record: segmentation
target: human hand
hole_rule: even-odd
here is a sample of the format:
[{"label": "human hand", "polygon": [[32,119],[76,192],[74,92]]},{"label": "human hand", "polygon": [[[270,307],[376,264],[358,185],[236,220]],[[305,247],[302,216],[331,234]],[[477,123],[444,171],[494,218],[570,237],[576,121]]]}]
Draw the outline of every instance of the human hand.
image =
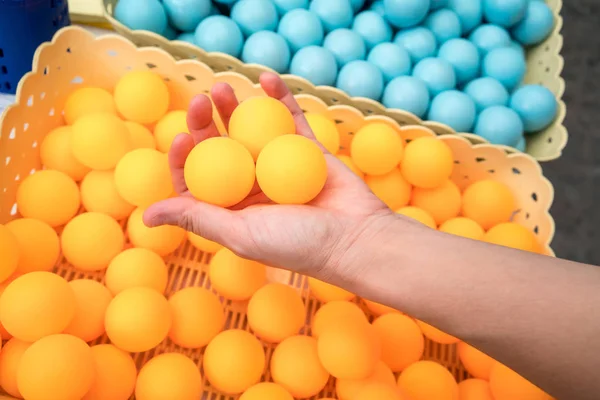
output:
[{"label": "human hand", "polygon": [[[191,102],[188,112],[187,122],[190,134],[180,134],[174,140],[169,153],[169,161],[174,187],[179,196],[158,202],[147,209],[144,215],[144,222],[151,227],[167,224],[176,225],[210,240],[218,242],[244,258],[318,277],[326,277],[334,273],[348,248],[370,232],[382,217],[392,215],[391,210],[370,191],[366,184],[333,155],[329,153],[319,144],[325,155],[328,168],[328,178],[323,190],[313,201],[305,205],[274,205],[262,192],[257,183],[247,198],[237,205],[228,209],[198,201],[189,193],[184,177],[184,166],[187,157],[196,144],[208,138],[220,136],[212,117],[211,99],[204,95],[197,95]],[[296,132],[316,142],[316,138],[291,92],[277,75],[270,73],[263,73],[260,78],[260,84],[268,96],[278,99],[289,109],[295,120]],[[212,88],[211,96],[226,128],[238,103],[232,88],[225,83],[218,83]]]}]

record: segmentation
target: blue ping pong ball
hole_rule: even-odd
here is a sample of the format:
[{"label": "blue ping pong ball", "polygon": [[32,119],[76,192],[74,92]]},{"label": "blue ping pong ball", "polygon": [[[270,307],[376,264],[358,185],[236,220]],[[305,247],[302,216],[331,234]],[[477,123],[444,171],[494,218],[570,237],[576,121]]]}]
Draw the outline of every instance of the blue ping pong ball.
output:
[{"label": "blue ping pong ball", "polygon": [[282,18],[279,24],[278,33],[286,39],[293,53],[303,48],[312,45],[321,45],[324,38],[324,30],[320,20],[315,13],[304,9],[295,9],[286,13]]},{"label": "blue ping pong ball", "polygon": [[175,40],[187,42],[195,45],[196,44],[195,39],[195,33],[193,32],[184,32],[177,36]]},{"label": "blue ping pong ball", "polygon": [[452,39],[444,43],[441,47],[439,51],[438,57],[449,62],[454,68],[456,74],[457,82],[460,85],[469,82],[474,79],[479,75],[480,67],[480,56],[477,47],[471,42],[465,39],[460,38],[458,39]]},{"label": "blue ping pong ball", "polygon": [[430,8],[430,0],[384,0],[384,8],[386,17],[391,24],[397,28],[406,28],[416,26],[424,20]]},{"label": "blue ping pong ball", "polygon": [[437,51],[437,45],[436,38],[430,30],[422,27],[415,28],[398,32],[394,40],[395,43],[405,48],[409,52],[414,65],[425,58],[435,56]]},{"label": "blue ping pong ball", "polygon": [[432,10],[436,10],[447,6],[448,2],[448,0],[431,0],[430,9]]},{"label": "blue ping pong ball", "polygon": [[247,40],[243,48],[242,55],[242,60],[247,63],[254,63],[266,66],[274,70],[279,73],[287,72],[291,56],[289,46],[283,37],[275,32],[267,31],[260,31],[251,35]]},{"label": "blue ping pong ball", "polygon": [[352,8],[355,13],[361,9],[364,6],[365,0],[350,0]]},{"label": "blue ping pong ball", "polygon": [[167,27],[167,16],[162,4],[157,0],[122,0],[116,3],[114,14],[116,19],[132,30],[147,30],[162,35]]},{"label": "blue ping pong ball", "polygon": [[340,70],[336,84],[338,88],[346,92],[353,97],[365,97],[375,100],[379,100],[382,94],[384,86],[384,81],[383,76],[379,69],[374,65],[366,61],[356,60],[347,64]]},{"label": "blue ping pong ball", "polygon": [[483,16],[483,10],[481,0],[448,0],[448,8],[455,12],[458,16],[460,20],[463,34],[468,33],[481,24]]},{"label": "blue ping pong ball", "polygon": [[431,30],[435,36],[438,43],[441,44],[451,39],[458,38],[461,36],[461,24],[457,14],[450,10],[446,9],[441,9],[430,14],[424,22],[424,26]]},{"label": "blue ping pong ball", "polygon": [[299,9],[308,9],[309,4],[309,0],[272,0],[276,7],[281,16],[282,15],[292,10]]},{"label": "blue ping pong ball", "polygon": [[527,85],[518,89],[514,92],[510,101],[510,106],[523,120],[525,132],[530,133],[536,132],[542,130],[551,124],[556,117],[558,105],[555,96],[550,90],[543,86],[539,85]]},{"label": "blue ping pong ball", "polygon": [[484,56],[490,51],[496,48],[509,46],[512,42],[509,33],[503,28],[496,25],[484,24],[474,30],[469,37],[469,40],[475,44],[483,55]]},{"label": "blue ping pong ball", "polygon": [[313,0],[310,5],[309,9],[317,14],[323,24],[326,31],[329,32],[339,28],[346,28],[350,27],[354,15],[352,5],[350,0]]},{"label": "blue ping pong ball", "polygon": [[438,94],[433,100],[430,107],[428,115],[428,120],[439,122],[447,125],[457,132],[471,132],[473,126],[475,122],[476,114],[476,110],[475,105],[472,99],[464,93],[454,90],[450,90]]},{"label": "blue ping pong ball", "polygon": [[239,26],[245,36],[249,36],[256,32],[265,30],[270,31],[275,31],[278,23],[278,15],[276,7],[271,0],[240,0],[232,6],[231,17]]},{"label": "blue ping pong ball", "polygon": [[412,113],[420,118],[424,117],[429,107],[430,95],[427,87],[424,82],[417,78],[410,76],[401,76],[394,79],[388,83],[384,91],[382,101],[385,107],[404,110]]},{"label": "blue ping pong ball", "polygon": [[523,45],[534,45],[543,41],[552,31],[554,24],[554,18],[551,10],[545,2],[537,0],[533,0],[529,2],[525,17],[520,23],[513,27],[512,32],[513,37]]},{"label": "blue ping pong ball", "polygon": [[420,61],[414,68],[413,75],[425,82],[429,89],[431,96],[435,96],[440,93],[455,88],[456,86],[456,75],[452,66],[448,61],[437,58],[427,58]]},{"label": "blue ping pong ball", "polygon": [[490,23],[505,27],[510,27],[515,25],[521,21],[525,16],[529,0],[483,0],[483,12],[486,19]]},{"label": "blue ping pong ball", "polygon": [[178,35],[178,33],[171,25],[167,24],[167,25],[164,32],[163,31],[163,36],[169,40],[175,40]]},{"label": "blue ping pong ball", "polygon": [[527,145],[525,136],[522,136],[514,147],[518,150],[522,152],[526,152],[526,145]]},{"label": "blue ping pong ball", "polygon": [[322,85],[332,86],[335,84],[338,71],[337,63],[333,54],[328,50],[322,47],[316,46],[309,46],[301,49],[293,56],[290,67],[290,73],[305,78],[317,86]]},{"label": "blue ping pong ball", "polygon": [[493,78],[485,77],[471,81],[464,89],[464,92],[472,98],[476,105],[477,111],[478,113],[491,106],[507,106],[509,101],[509,94],[505,87],[500,82]]},{"label": "blue ping pong ball", "polygon": [[483,62],[482,75],[494,78],[499,81],[510,91],[520,84],[524,77],[526,72],[526,61],[522,52],[517,49],[509,47],[495,49],[489,52],[485,57]]},{"label": "blue ping pong ball", "polygon": [[217,15],[208,17],[201,22],[196,29],[195,34],[195,43],[203,49],[209,52],[220,52],[228,54],[235,57],[239,57],[244,43],[242,32],[236,23],[229,18],[221,15]]},{"label": "blue ping pong ball", "polygon": [[370,49],[379,44],[385,42],[390,42],[393,34],[392,29],[388,22],[380,15],[374,11],[364,11],[356,15],[352,27],[352,29],[362,37],[368,49]]},{"label": "blue ping pong ball", "polygon": [[412,66],[410,56],[406,50],[396,44],[387,42],[388,43],[380,43],[371,50],[366,60],[378,67],[382,73],[386,83],[397,77],[401,76],[410,75]]},{"label": "blue ping pong ball", "polygon": [[369,9],[379,14],[380,16],[385,17],[385,10],[383,0],[375,0],[371,5]]},{"label": "blue ping pong ball", "polygon": [[335,57],[339,67],[342,67],[349,62],[357,60],[364,60],[366,56],[366,46],[363,39],[359,34],[352,30],[344,28],[340,28],[328,33],[323,42],[323,47],[329,50]]},{"label": "blue ping pong ball", "polygon": [[169,20],[174,27],[182,31],[193,31],[201,21],[210,14],[211,8],[211,0],[163,0],[163,4]]},{"label": "blue ping pong ball", "polygon": [[474,132],[488,141],[493,144],[499,144],[513,147],[517,145],[524,132],[523,124],[518,114],[510,108],[502,106],[493,106],[482,111],[477,119]]}]

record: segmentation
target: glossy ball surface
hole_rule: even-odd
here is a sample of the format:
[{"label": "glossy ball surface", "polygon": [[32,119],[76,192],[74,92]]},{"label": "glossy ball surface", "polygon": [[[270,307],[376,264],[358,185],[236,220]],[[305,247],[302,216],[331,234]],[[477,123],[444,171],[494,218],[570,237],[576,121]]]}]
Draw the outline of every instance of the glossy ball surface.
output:
[{"label": "glossy ball surface", "polygon": [[480,71],[480,56],[477,47],[471,42],[465,39],[458,38],[449,40],[440,47],[438,57],[449,62],[453,67],[455,71],[458,85],[461,85],[470,82],[478,76]]},{"label": "glossy ball surface", "polygon": [[373,64],[379,68],[383,75],[386,84],[395,78],[401,76],[406,76],[410,75],[412,67],[411,59],[409,53],[402,47],[396,44],[387,42],[376,45],[368,54],[367,61]]},{"label": "glossy ball surface", "polygon": [[358,33],[352,30],[344,28],[340,28],[330,32],[325,38],[323,43],[323,47],[331,52],[336,59],[339,68],[355,60],[364,60],[366,56],[366,46],[364,41]]},{"label": "glossy ball surface", "polygon": [[340,71],[337,78],[336,86],[347,93],[352,97],[365,97],[374,100],[379,100],[383,92],[384,84],[384,80],[382,72],[374,65],[366,61],[356,60],[345,65]]},{"label": "glossy ball surface", "polygon": [[484,17],[491,23],[506,27],[510,27],[515,25],[524,19],[527,11],[529,0],[482,0]]},{"label": "glossy ball surface", "polygon": [[246,63],[263,65],[272,69],[279,73],[283,73],[287,72],[290,61],[291,53],[288,44],[282,35],[270,31],[260,31],[253,34],[247,39],[242,51],[242,60]]},{"label": "glossy ball surface", "polygon": [[483,57],[490,51],[496,48],[505,47],[510,45],[512,41],[510,35],[507,30],[499,26],[491,24],[485,24],[476,28],[469,36],[469,40],[473,42],[479,49]]},{"label": "glossy ball surface", "polygon": [[480,25],[483,17],[483,9],[481,1],[463,0],[448,0],[448,8],[456,13],[460,20],[463,34],[469,33],[475,28]]},{"label": "glossy ball surface", "polygon": [[317,46],[309,46],[301,49],[295,54],[291,61],[290,68],[290,73],[306,79],[317,86],[321,85],[334,86],[338,72],[337,62],[333,54],[327,49]]},{"label": "glossy ball surface", "polygon": [[476,119],[476,109],[475,104],[469,96],[461,92],[454,90],[439,93],[433,100],[428,115],[428,119],[434,121],[446,124],[457,132],[471,132]]},{"label": "glossy ball surface", "polygon": [[544,1],[535,1],[529,1],[525,17],[522,21],[512,28],[511,32],[513,36],[520,44],[528,46],[537,44],[546,39],[551,32],[554,26],[554,17],[552,11]]},{"label": "glossy ball surface", "polygon": [[368,49],[370,49],[381,43],[387,42],[391,41],[393,32],[391,27],[384,17],[374,11],[363,11],[355,16],[352,29],[362,37],[366,44]]},{"label": "glossy ball surface", "polygon": [[424,20],[429,10],[430,4],[430,0],[384,0],[383,3],[386,16],[389,22],[397,28],[408,28],[417,25]]},{"label": "glossy ball surface", "polygon": [[395,108],[411,112],[420,118],[424,117],[429,107],[430,97],[428,87],[423,81],[418,78],[410,76],[402,76],[394,79],[387,84],[383,94],[382,103],[388,108]]},{"label": "glossy ball surface", "polygon": [[326,32],[330,32],[336,29],[350,27],[353,19],[353,10],[351,0],[312,0],[309,9],[313,12],[318,15],[321,20]]},{"label": "glossy ball surface", "polygon": [[456,74],[452,65],[448,61],[438,58],[431,57],[422,60],[414,66],[413,76],[419,78],[428,86],[431,96],[435,96],[443,92],[456,88]]},{"label": "glossy ball surface", "polygon": [[432,31],[436,38],[438,43],[442,44],[451,39],[455,39],[460,37],[462,32],[461,23],[459,18],[456,13],[448,9],[442,9],[432,13],[425,19],[424,24],[425,27]]},{"label": "glossy ball surface", "polygon": [[525,132],[532,133],[542,130],[549,126],[554,120],[557,114],[558,106],[555,95],[550,90],[543,86],[539,85],[526,85],[516,90],[513,94],[510,100],[510,106],[522,119],[524,126]]},{"label": "glossy ball surface", "polygon": [[489,107],[496,106],[504,106],[508,105],[509,99],[509,94],[506,88],[496,79],[488,77],[479,78],[472,81],[464,88],[464,92],[475,102],[476,108],[478,113]]},{"label": "glossy ball surface", "polygon": [[244,40],[242,32],[239,27],[232,19],[219,15],[214,15],[203,20],[195,29],[193,42],[203,49],[209,52],[220,52],[228,54],[234,57],[239,57],[242,51]]},{"label": "glossy ball surface", "polygon": [[524,131],[523,123],[517,113],[508,107],[500,106],[494,106],[486,109],[480,113],[475,126],[474,132],[493,144],[500,144],[510,146],[516,146],[518,142],[523,135]]},{"label": "glossy ball surface", "polygon": [[181,31],[191,31],[205,18],[210,15],[211,8],[211,4],[210,0],[163,0],[162,3],[165,10],[171,26]]},{"label": "glossy ball surface", "polygon": [[394,42],[404,47],[409,53],[414,64],[426,58],[435,56],[437,51],[437,42],[435,36],[429,29],[422,27],[418,27],[401,31],[394,37]]},{"label": "glossy ball surface", "polygon": [[504,47],[491,50],[484,59],[482,67],[482,75],[494,78],[500,82],[510,91],[519,85],[522,81],[525,75],[527,66],[525,58],[522,52],[517,49],[510,47]]},{"label": "glossy ball surface", "polygon": [[292,52],[294,53],[305,47],[314,45],[318,46],[323,43],[324,35],[324,30],[321,21],[314,12],[300,8],[289,11],[283,15],[279,24],[277,32],[286,39]]},{"label": "glossy ball surface", "polygon": [[147,30],[162,35],[167,27],[167,15],[160,1],[156,0],[143,1],[139,0],[125,0],[118,3],[114,12],[115,18],[132,30]]},{"label": "glossy ball surface", "polygon": [[279,19],[276,7],[271,0],[238,0],[233,6],[231,10],[231,18],[241,29],[244,35],[249,36],[260,31],[274,31],[277,27]]}]

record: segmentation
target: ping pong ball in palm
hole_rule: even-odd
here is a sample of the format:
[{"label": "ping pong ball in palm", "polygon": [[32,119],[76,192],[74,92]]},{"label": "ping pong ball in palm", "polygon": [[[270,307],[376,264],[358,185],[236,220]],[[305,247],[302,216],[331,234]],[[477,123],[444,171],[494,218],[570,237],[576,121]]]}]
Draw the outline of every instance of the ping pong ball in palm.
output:
[{"label": "ping pong ball in palm", "polygon": [[123,219],[129,216],[135,207],[123,199],[117,190],[114,177],[114,171],[107,171],[93,170],[88,173],[82,181],[80,187],[81,197],[81,201],[84,207],[87,211],[104,213],[117,220]]},{"label": "ping pong ball in palm", "polygon": [[47,223],[53,227],[59,226],[68,222],[77,212],[80,206],[80,196],[79,189],[73,179],[64,173],[52,170],[40,170],[25,178],[18,187],[16,199],[18,209],[23,217],[37,219]]},{"label": "ping pong ball in palm", "polygon": [[166,225],[154,227],[147,227],[143,221],[144,208],[137,208],[131,214],[128,220],[127,227],[127,231],[130,242],[136,247],[144,248],[152,251],[163,257],[175,251],[182,243],[186,235],[186,231],[181,228],[176,226]]},{"label": "ping pong ball in palm", "polygon": [[269,382],[261,382],[251,387],[247,390],[240,396],[239,400],[293,400],[292,395],[281,386],[275,383]]},{"label": "ping pong ball in palm", "polygon": [[91,347],[92,355],[94,359],[96,370],[96,376],[91,388],[82,400],[126,400],[130,398],[134,391],[137,375],[137,370],[134,362],[130,355],[110,344],[102,344]]},{"label": "ping pong ball in palm", "polygon": [[249,151],[255,161],[265,146],[274,139],[282,135],[291,135],[296,133],[294,120],[292,114],[282,102],[273,98],[265,96],[250,97],[238,105],[232,114],[229,123],[229,136],[244,145]]},{"label": "ping pong ball in palm", "polygon": [[438,138],[432,137],[421,137],[411,141],[406,147],[403,161],[401,165],[401,171],[405,179],[414,186],[426,189],[430,189],[435,188],[441,185],[450,178],[453,168],[454,162],[452,152],[448,145]]},{"label": "ping pong ball in palm", "polygon": [[47,169],[60,171],[68,175],[76,181],[80,181],[91,169],[84,165],[73,156],[71,148],[71,139],[72,127],[68,126],[61,126],[49,132],[40,145],[40,158],[42,163]]},{"label": "ping pong ball in palm", "polygon": [[90,347],[81,339],[71,335],[63,334],[56,334],[42,338],[30,346],[24,353],[18,366],[17,379],[19,391],[24,398],[33,400],[64,399],[82,399],[92,386],[96,373],[94,359]]},{"label": "ping pong ball in palm", "polygon": [[348,291],[331,284],[309,277],[308,280],[308,285],[310,289],[312,294],[320,301],[324,303],[332,301],[347,301],[352,300],[355,296],[354,294]]},{"label": "ping pong ball in palm", "polygon": [[183,110],[174,110],[176,111],[171,111],[164,115],[156,124],[154,130],[154,137],[155,137],[158,150],[164,153],[168,153],[171,147],[173,141],[176,136],[181,133],[189,133],[187,122],[187,112]]},{"label": "ping pong ball in palm", "polygon": [[214,388],[226,394],[235,395],[243,392],[260,381],[265,367],[266,360],[264,350],[259,340],[249,332],[237,329],[230,329],[222,332],[215,337],[206,348],[203,359],[203,365],[205,376]]},{"label": "ping pong ball in palm", "polygon": [[128,120],[144,124],[150,124],[159,120],[167,111],[170,99],[168,87],[159,75],[149,71],[135,71],[125,74],[117,83],[114,90],[114,97],[117,110]]},{"label": "ping pong ball in palm", "polygon": [[114,175],[116,187],[119,194],[129,203],[139,207],[147,207],[158,201],[168,198],[173,192],[173,187],[168,163],[167,156],[154,149],[143,148],[134,150],[128,153],[120,160],[116,166]]},{"label": "ping pong ball in palm", "polygon": [[21,255],[17,239],[13,233],[4,225],[0,224],[0,282],[3,282],[9,278],[16,270]]},{"label": "ping pong ball in palm", "polygon": [[495,363],[491,370],[489,381],[493,399],[496,400],[552,400],[552,397],[545,393],[539,388],[509,368],[500,363]]},{"label": "ping pong ball in palm", "polygon": [[242,258],[236,255],[230,250],[223,247],[214,254],[209,264],[209,272],[208,272],[212,287],[218,293],[227,299],[237,301],[244,301],[250,299],[254,293],[266,283],[266,267],[260,263]]},{"label": "ping pong ball in palm", "polygon": [[423,333],[423,335],[434,342],[442,344],[451,344],[458,343],[459,339],[452,336],[420,320],[416,320],[416,322],[420,328]]},{"label": "ping pong ball in palm", "polygon": [[459,400],[494,400],[491,391],[489,382],[485,380],[481,379],[475,379],[471,378],[460,382],[458,385],[459,395]]},{"label": "ping pong ball in palm", "polygon": [[494,226],[485,233],[483,240],[487,242],[507,247],[532,252],[536,252],[538,245],[535,235],[530,230],[519,224],[511,222],[506,222]]},{"label": "ping pong ball in palm", "polygon": [[201,348],[207,345],[218,333],[222,331],[225,321],[225,316],[222,305],[218,297],[213,293],[204,288],[196,287],[188,287],[175,292],[169,299],[169,303],[172,311],[173,321],[171,329],[169,333],[169,338],[176,344],[185,348]]},{"label": "ping pong ball in palm", "polygon": [[460,212],[462,200],[460,190],[452,180],[447,180],[436,188],[431,189],[415,188],[412,195],[411,205],[418,207],[428,212],[434,219],[436,224],[439,225],[450,219],[458,216]]},{"label": "ping pong ball in palm", "polygon": [[103,335],[105,331],[104,325],[105,313],[109,303],[113,299],[110,291],[103,285],[97,281],[86,279],[79,279],[68,282],[75,295],[75,314],[70,323],[64,331],[64,333],[79,337],[86,342],[92,341]]},{"label": "ping pong ball in palm", "polygon": [[373,193],[391,209],[396,210],[407,205],[409,202],[411,197],[412,187],[404,178],[398,168],[396,168],[384,175],[368,175],[365,177],[365,181]]},{"label": "ping pong ball in palm", "polygon": [[419,361],[405,368],[398,378],[398,385],[402,393],[408,398],[412,400],[428,400],[432,399],[441,400],[459,400],[458,393],[458,387],[455,378],[444,366],[432,361]]},{"label": "ping pong ball in palm", "polygon": [[401,312],[391,307],[365,299],[363,299],[363,301],[368,310],[376,316],[379,316],[384,315],[390,313],[399,313]]},{"label": "ping pong ball in palm", "polygon": [[122,251],[125,243],[125,238],[121,227],[116,220],[105,214],[97,212],[88,212],[79,215],[72,219],[65,227],[61,236],[61,242],[63,253],[68,262],[78,269],[85,271],[97,271],[105,269],[113,258]]},{"label": "ping pong ball in palm", "polygon": [[137,380],[135,391],[135,396],[137,400],[159,400],[166,399],[189,400],[196,400],[202,398],[202,387],[203,389],[202,377],[199,369],[193,361],[184,355],[179,353],[167,353],[156,356],[145,364],[140,371]]},{"label": "ping pong ball in palm", "polygon": [[332,301],[325,304],[317,310],[312,320],[311,332],[313,337],[318,338],[322,332],[326,330],[329,325],[336,325],[344,322],[348,320],[352,321],[367,322],[366,316],[360,308],[356,304],[346,301]]},{"label": "ping pong ball in palm", "polygon": [[437,228],[434,218],[426,211],[420,208],[413,206],[408,206],[398,209],[396,213],[403,215],[417,221],[426,226],[433,229]]},{"label": "ping pong ball in palm", "polygon": [[462,217],[458,217],[447,220],[439,227],[439,231],[475,240],[480,240],[484,237],[485,232],[481,226],[476,222],[470,218]]},{"label": "ping pong ball in palm", "polygon": [[467,371],[473,376],[480,379],[489,380],[491,370],[496,361],[489,356],[464,342],[460,342],[457,346],[458,356]]},{"label": "ping pong ball in palm", "polygon": [[15,273],[18,274],[23,274],[34,271],[50,271],[54,266],[58,258],[60,251],[60,244],[58,236],[55,230],[47,224],[39,220],[28,218],[21,218],[9,222],[5,226],[16,238],[20,255]]},{"label": "ping pong ball in palm", "polygon": [[165,297],[154,289],[142,287],[135,287],[124,290],[115,296],[106,310],[105,321],[106,333],[113,344],[123,350],[130,352],[142,352],[152,349],[165,339],[171,327],[172,320],[171,309]]},{"label": "ping pong ball in palm", "polygon": [[163,294],[167,286],[168,276],[168,271],[164,260],[157,254],[145,248],[131,248],[125,250],[113,258],[106,271],[105,278],[105,282],[108,289],[115,295],[126,289],[134,287],[145,287],[153,289]]},{"label": "ping pong ball in palm", "polygon": [[67,97],[64,108],[64,114],[65,122],[69,125],[71,125],[79,118],[86,115],[98,113],[103,113],[116,114],[116,109],[115,102],[112,95],[107,91],[101,88],[89,87],[77,89]]},{"label": "ping pong ball in palm", "polygon": [[[336,379],[336,394],[340,400],[353,400],[358,393],[367,385],[374,383],[379,383],[388,386],[396,387],[396,380],[394,375],[388,366],[383,362],[379,360],[374,371],[368,378],[360,380]],[[371,399],[384,399],[376,396],[375,397],[371,397]]]},{"label": "ping pong ball in palm", "polygon": [[52,273],[44,271],[36,271],[18,277],[6,287],[0,299],[0,319],[8,332],[15,337],[21,340],[32,342],[46,336],[62,332],[68,326],[75,315],[76,307],[76,301],[74,292],[65,279]]},{"label": "ping pong ball in palm", "polygon": [[272,378],[274,382],[279,384],[287,390],[294,398],[306,398],[314,396],[323,390],[327,383],[330,376],[321,363],[318,356],[317,345],[317,340],[311,337],[298,335],[289,337],[280,343],[275,349],[271,357],[270,368]]},{"label": "ping pong ball in palm", "polygon": [[21,358],[25,352],[30,347],[31,343],[20,340],[16,338],[13,338],[6,342],[0,353],[0,386],[5,392],[14,397],[22,398],[17,385],[17,373]]},{"label": "ping pong ball in palm", "polygon": [[423,335],[417,323],[411,318],[405,315],[397,313],[390,313],[377,318],[372,325],[378,333],[381,340],[382,350],[382,361],[394,372],[399,372],[415,362],[419,361],[423,355],[425,343]]},{"label": "ping pong ball in palm", "polygon": [[330,119],[321,114],[315,113],[306,113],[305,117],[316,138],[331,154],[337,154],[340,148],[340,136],[335,123]]},{"label": "ping pong ball in palm", "polygon": [[149,129],[143,125],[135,122],[129,121],[125,121],[125,124],[129,132],[132,146],[132,149],[145,148],[156,149],[157,145],[155,138]]},{"label": "ping pong ball in palm", "polygon": [[274,139],[265,146],[258,157],[256,165],[256,178],[260,187],[266,196],[277,204],[305,204],[314,199],[322,190],[327,179],[327,165],[324,154],[316,143],[305,137],[298,135],[284,135]]},{"label": "ping pong ball in palm", "polygon": [[115,168],[118,162],[126,153],[132,149],[132,144],[128,129],[124,122],[115,115],[103,113],[105,114],[92,114],[86,115],[78,119],[72,126],[71,143],[72,152],[75,158],[84,165],[92,169],[103,170],[109,170]]},{"label": "ping pong ball in palm", "polygon": [[496,225],[503,222],[508,222],[516,208],[516,204],[515,199],[510,189],[504,184],[500,182],[492,180],[482,180],[473,183],[466,188],[463,193],[462,215],[472,219],[478,223],[485,231]]},{"label": "ping pong ball in palm", "polygon": [[388,173],[398,166],[403,157],[404,145],[400,134],[388,124],[376,122],[371,122],[359,129],[355,134],[351,143],[351,157],[356,166],[364,173],[370,175],[383,175]]},{"label": "ping pong ball in palm", "polygon": [[372,399],[385,400],[403,400],[406,398],[401,395],[399,391],[395,385],[390,385],[379,382],[371,382],[362,387],[358,392],[357,390],[356,396],[352,397],[353,400],[368,400]]},{"label": "ping pong ball in palm", "polygon": [[184,171],[185,181],[191,194],[199,200],[205,202],[223,207],[229,207],[238,203],[248,196],[254,184],[255,178],[255,166],[252,157],[246,148],[238,142],[226,137],[216,137],[202,141],[192,149],[185,162]]},{"label": "ping pong ball in palm", "polygon": [[305,309],[304,304],[300,295],[295,289],[288,285],[277,283],[270,283],[257,290],[250,299],[247,309],[248,324],[255,334],[257,336],[265,341],[272,343],[278,343],[286,338],[298,333],[304,324],[305,318]]},{"label": "ping pong ball in palm", "polygon": [[363,172],[359,170],[357,166],[355,165],[350,156],[339,154],[341,155],[337,155],[337,158],[341,161],[354,173],[359,177],[363,180],[365,176]]},{"label": "ping pong ball in palm", "polygon": [[213,254],[220,250],[223,246],[218,243],[211,241],[193,233],[194,232],[188,232],[188,239],[193,246],[197,249],[203,252]]}]

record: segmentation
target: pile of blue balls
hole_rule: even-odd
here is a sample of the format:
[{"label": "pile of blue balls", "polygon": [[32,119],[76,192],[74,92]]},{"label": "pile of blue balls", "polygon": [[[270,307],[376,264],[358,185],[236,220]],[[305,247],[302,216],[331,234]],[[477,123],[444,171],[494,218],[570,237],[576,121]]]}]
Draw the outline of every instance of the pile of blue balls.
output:
[{"label": "pile of blue balls", "polygon": [[149,30],[171,39],[189,42],[209,52],[223,52],[247,62],[261,64],[281,73],[291,73],[305,78],[316,85],[335,86],[354,97],[363,97],[382,102],[386,107],[408,111],[421,118],[446,124],[458,132],[473,132],[492,142],[525,150],[525,135],[543,130],[554,121],[557,111],[557,102],[553,93],[541,85],[521,85],[527,70],[526,49],[545,40],[554,28],[554,14],[543,0],[225,0],[119,0],[114,16],[129,28]]}]

